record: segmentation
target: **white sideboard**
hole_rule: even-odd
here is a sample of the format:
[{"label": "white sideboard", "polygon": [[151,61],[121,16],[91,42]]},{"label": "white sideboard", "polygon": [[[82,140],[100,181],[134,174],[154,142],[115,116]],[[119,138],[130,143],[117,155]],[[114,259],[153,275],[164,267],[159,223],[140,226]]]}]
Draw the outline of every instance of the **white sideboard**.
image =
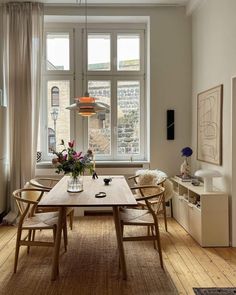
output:
[{"label": "white sideboard", "polygon": [[180,225],[203,247],[222,247],[229,246],[229,230],[228,195],[222,191],[204,192],[203,185],[201,182],[199,186],[192,185],[191,182],[183,182],[178,176],[170,179],[173,182],[175,194],[172,200],[173,216]]}]

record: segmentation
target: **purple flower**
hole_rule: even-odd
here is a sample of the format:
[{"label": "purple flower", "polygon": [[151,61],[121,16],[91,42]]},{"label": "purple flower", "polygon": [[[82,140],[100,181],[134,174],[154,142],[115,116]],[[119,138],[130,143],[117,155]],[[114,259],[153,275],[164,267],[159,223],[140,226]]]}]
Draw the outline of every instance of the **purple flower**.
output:
[{"label": "purple flower", "polygon": [[193,152],[191,148],[190,147],[186,147],[181,150],[182,156],[189,157],[191,156]]},{"label": "purple flower", "polygon": [[74,160],[80,159],[81,157],[82,152],[77,152],[79,153],[75,152],[72,156]]}]

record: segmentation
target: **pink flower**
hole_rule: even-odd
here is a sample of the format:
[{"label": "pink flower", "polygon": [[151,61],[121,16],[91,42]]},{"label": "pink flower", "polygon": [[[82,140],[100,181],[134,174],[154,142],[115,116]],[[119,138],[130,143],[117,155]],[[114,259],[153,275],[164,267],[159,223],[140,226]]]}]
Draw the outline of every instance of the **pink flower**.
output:
[{"label": "pink flower", "polygon": [[74,146],[75,141],[74,140],[69,142],[68,141],[68,146],[71,148],[75,147]]},{"label": "pink flower", "polygon": [[72,156],[74,160],[80,159],[80,157],[82,153],[83,152],[77,152],[79,153],[75,152]]}]

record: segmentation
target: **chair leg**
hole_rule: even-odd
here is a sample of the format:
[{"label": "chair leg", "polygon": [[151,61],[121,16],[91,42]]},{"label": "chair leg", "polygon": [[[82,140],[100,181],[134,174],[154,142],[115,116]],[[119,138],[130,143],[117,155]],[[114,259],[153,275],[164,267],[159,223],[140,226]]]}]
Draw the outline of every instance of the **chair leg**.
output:
[{"label": "chair leg", "polygon": [[70,212],[69,217],[69,221],[71,231],[73,229],[73,225],[74,213],[74,209]]},{"label": "chair leg", "polygon": [[36,230],[33,230],[32,241],[36,240],[35,239]]},{"label": "chair leg", "polygon": [[158,243],[158,249],[160,261],[161,266],[163,269],[163,263],[162,252],[161,245],[160,236],[158,222],[156,218],[155,217],[154,223],[156,235],[157,245]]},{"label": "chair leg", "polygon": [[18,260],[20,245],[21,233],[21,229],[18,228],[17,232],[16,245],[15,254],[14,269],[14,273],[16,273],[17,269]]},{"label": "chair leg", "polygon": [[[31,241],[32,231],[33,230],[29,230],[28,233],[28,241]],[[27,246],[27,254],[29,254],[30,250],[30,246]]]},{"label": "chair leg", "polygon": [[[155,237],[155,233],[154,228],[152,225],[151,228],[152,236]],[[153,239],[154,249],[156,249],[157,251],[156,239]]]},{"label": "chair leg", "polygon": [[55,225],[53,228],[53,240],[55,243],[56,233],[57,227]]},{"label": "chair leg", "polygon": [[147,229],[147,235],[150,236],[151,232],[151,226],[148,226]]},{"label": "chair leg", "polygon": [[121,224],[121,232],[123,238],[124,229],[124,225],[122,221]]},{"label": "chair leg", "polygon": [[[122,219],[120,224],[121,228],[121,232],[122,238],[123,240],[124,230],[124,225],[122,221]],[[120,257],[118,254],[119,258],[119,271],[121,268],[121,262]]]},{"label": "chair leg", "polygon": [[165,200],[163,197],[163,204],[162,202],[163,209],[164,219],[165,227],[166,233],[168,231],[167,226],[167,222],[166,207]]},{"label": "chair leg", "polygon": [[67,250],[68,239],[67,234],[67,225],[65,220],[63,227],[63,231],[64,245],[65,253]]}]

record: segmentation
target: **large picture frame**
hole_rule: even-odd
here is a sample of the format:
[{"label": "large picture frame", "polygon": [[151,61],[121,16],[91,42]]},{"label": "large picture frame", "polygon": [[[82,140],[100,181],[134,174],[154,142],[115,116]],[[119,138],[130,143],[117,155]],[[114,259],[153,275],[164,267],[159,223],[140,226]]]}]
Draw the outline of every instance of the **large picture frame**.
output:
[{"label": "large picture frame", "polygon": [[197,97],[197,160],[217,165],[222,165],[222,114],[223,92],[223,84],[220,85],[203,92],[199,93]]}]

